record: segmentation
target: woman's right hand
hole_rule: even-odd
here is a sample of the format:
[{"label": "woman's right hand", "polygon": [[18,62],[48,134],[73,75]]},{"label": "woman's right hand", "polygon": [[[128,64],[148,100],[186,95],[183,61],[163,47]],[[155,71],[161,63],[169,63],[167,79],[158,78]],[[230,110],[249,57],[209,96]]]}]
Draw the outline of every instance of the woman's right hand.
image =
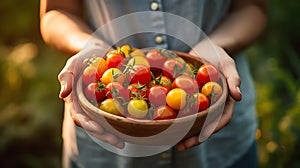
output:
[{"label": "woman's right hand", "polygon": [[116,136],[108,132],[100,125],[87,116],[83,111],[78,103],[78,99],[77,95],[73,91],[73,87],[74,81],[84,67],[83,60],[88,57],[93,50],[84,53],[84,51],[80,52],[77,54],[69,58],[66,64],[59,74],[58,79],[61,85],[61,89],[59,95],[59,97],[65,101],[65,109],[67,109],[75,124],[76,125],[84,129],[91,135],[102,141],[106,142],[118,148],[124,148],[124,142]]}]

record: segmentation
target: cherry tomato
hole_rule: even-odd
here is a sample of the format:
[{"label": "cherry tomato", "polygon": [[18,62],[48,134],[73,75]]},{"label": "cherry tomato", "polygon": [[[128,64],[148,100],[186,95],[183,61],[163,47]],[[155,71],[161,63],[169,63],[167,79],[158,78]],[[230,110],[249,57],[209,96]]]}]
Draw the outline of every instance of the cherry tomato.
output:
[{"label": "cherry tomato", "polygon": [[96,73],[97,69],[95,67],[91,66],[87,66],[84,70],[82,76],[83,83],[87,86],[88,85],[91,83],[95,82],[97,80],[96,75]]},{"label": "cherry tomato", "polygon": [[90,83],[85,89],[85,95],[87,98],[89,100],[94,103],[95,102],[102,102],[100,101],[104,100],[105,96],[105,87],[102,83],[98,82],[100,83],[92,82],[94,83]]},{"label": "cherry tomato", "polygon": [[221,97],[222,93],[222,87],[216,82],[206,82],[208,83],[204,84],[201,90],[201,94],[202,93],[209,99],[210,103],[214,103],[215,102]]},{"label": "cherry tomato", "polygon": [[159,85],[164,87],[168,89],[169,90],[173,89],[172,88],[172,83],[171,79],[168,78],[168,77],[160,75],[160,76],[157,77],[151,81],[148,85],[148,87],[153,87],[151,86]]},{"label": "cherry tomato", "polygon": [[109,113],[116,115],[122,116],[121,110],[122,111],[120,104],[112,98],[107,98],[109,99],[104,99],[106,100],[102,101],[99,107],[102,110]]},{"label": "cherry tomato", "polygon": [[135,65],[145,65],[149,70],[150,68],[150,64],[146,58],[141,56],[136,56],[132,58],[131,58],[127,64],[128,65],[134,66]]},{"label": "cherry tomato", "polygon": [[209,99],[202,93],[195,93],[193,96],[192,103],[191,101],[191,106],[190,106],[193,110],[199,112],[197,111],[202,111],[208,108],[209,106]]},{"label": "cherry tomato", "polygon": [[210,64],[203,64],[203,66],[202,64],[198,70],[197,74],[197,78],[198,82],[202,84],[203,85],[208,82],[213,81],[217,82],[219,80],[220,76],[220,74],[217,68],[214,66]]},{"label": "cherry tomato", "polygon": [[107,67],[110,68],[116,68],[121,67],[121,63],[124,59],[124,56],[120,53],[110,52],[106,55],[106,59]]},{"label": "cherry tomato", "polygon": [[166,105],[166,97],[169,90],[165,87],[158,85],[154,85],[156,86],[152,86],[149,90],[148,95],[148,101],[155,106]]},{"label": "cherry tomato", "polygon": [[106,59],[104,59],[100,57],[96,57],[92,58],[92,63],[89,65],[94,67],[97,68],[96,74],[96,78],[99,80],[100,80],[104,72],[108,69],[107,64],[105,60]]},{"label": "cherry tomato", "polygon": [[106,85],[114,81],[114,77],[115,78],[120,75],[122,75],[122,74],[121,70],[120,70],[116,68],[110,68],[106,70],[103,74],[101,78],[102,83]]},{"label": "cherry tomato", "polygon": [[128,104],[127,108],[128,114],[134,118],[139,118],[137,119],[145,118],[147,116],[148,112],[148,106],[146,101],[144,100],[140,100],[134,99],[136,100],[130,100],[130,102]]},{"label": "cherry tomato", "polygon": [[145,56],[145,52],[142,50],[135,48],[133,48],[131,53],[129,54],[131,57],[140,56],[144,57]]},{"label": "cherry tomato", "polygon": [[173,79],[182,74],[183,70],[184,70],[183,67],[182,63],[177,60],[178,59],[172,58],[170,58],[166,60],[163,65],[162,71],[164,75],[165,76],[166,76],[171,79]]},{"label": "cherry tomato", "polygon": [[146,98],[148,93],[148,89],[147,85],[142,85],[139,83],[132,83],[134,84],[130,84],[128,87],[128,92],[130,99],[142,99]]},{"label": "cherry tomato", "polygon": [[156,120],[172,119],[175,119],[177,116],[177,114],[173,109],[166,105],[162,105],[164,106],[160,106],[155,109],[153,115],[153,119]]},{"label": "cherry tomato", "polygon": [[199,90],[198,85],[196,80],[189,76],[187,76],[181,75],[174,79],[174,81],[172,83],[172,88],[180,88],[187,92],[188,94],[192,94],[198,91]]},{"label": "cherry tomato", "polygon": [[177,88],[170,90],[167,95],[166,98],[167,105],[168,105],[172,108],[176,110],[180,110],[180,109],[185,107],[187,102],[186,103],[186,98],[187,94],[186,93],[183,89]]},{"label": "cherry tomato", "polygon": [[134,65],[132,69],[129,72],[127,78],[129,79],[130,83],[130,84],[135,83],[139,83],[143,85],[144,84],[148,84],[150,82],[151,78],[151,73],[149,69],[144,65]]},{"label": "cherry tomato", "polygon": [[151,49],[153,50],[149,50],[146,55],[146,59],[149,61],[152,72],[153,70],[162,69],[164,63],[167,59],[167,57],[165,57],[160,51],[156,49]]},{"label": "cherry tomato", "polygon": [[120,50],[122,54],[126,57],[130,56],[129,55],[132,51],[132,47],[129,45],[124,45],[120,47]]},{"label": "cherry tomato", "polygon": [[127,79],[127,75],[123,73],[121,74],[118,73],[118,74],[114,76],[113,80],[114,82],[118,82],[124,85],[126,83],[127,84],[128,83]]},{"label": "cherry tomato", "polygon": [[106,87],[105,93],[107,98],[118,98],[116,97],[124,98],[124,100],[129,100],[128,93],[127,89],[120,83],[116,82],[113,82],[109,83]]}]

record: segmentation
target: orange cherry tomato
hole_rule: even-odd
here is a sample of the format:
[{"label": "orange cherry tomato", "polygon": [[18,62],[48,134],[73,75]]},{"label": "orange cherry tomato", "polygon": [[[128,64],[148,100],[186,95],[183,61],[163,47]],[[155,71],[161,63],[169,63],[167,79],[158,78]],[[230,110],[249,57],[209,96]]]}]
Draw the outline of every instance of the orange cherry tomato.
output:
[{"label": "orange cherry tomato", "polygon": [[186,103],[186,98],[187,94],[183,89],[177,88],[174,89],[170,90],[167,95],[166,97],[166,101],[169,106],[175,110],[179,110],[185,107]]},{"label": "orange cherry tomato", "polygon": [[201,90],[201,94],[202,93],[209,99],[210,103],[214,103],[215,102],[221,97],[222,93],[222,88],[219,83],[215,82],[206,82],[208,83],[204,84]]},{"label": "orange cherry tomato", "polygon": [[153,119],[156,120],[172,119],[175,119],[177,117],[177,113],[173,109],[166,105],[162,105],[164,106],[160,106],[156,108],[155,109],[153,115]]}]

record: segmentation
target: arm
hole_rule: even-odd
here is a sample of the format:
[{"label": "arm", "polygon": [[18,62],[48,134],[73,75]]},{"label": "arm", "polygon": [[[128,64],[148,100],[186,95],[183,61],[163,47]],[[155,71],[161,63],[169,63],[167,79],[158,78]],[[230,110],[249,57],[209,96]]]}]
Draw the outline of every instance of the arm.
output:
[{"label": "arm", "polygon": [[[266,25],[266,16],[265,12],[267,8],[267,0],[232,0],[231,10],[224,20],[214,32],[208,36],[219,56],[218,60],[209,60],[212,62],[218,61],[217,64],[224,74],[226,78],[230,92],[230,96],[227,101],[222,116],[218,119],[210,124],[201,132],[199,137],[195,136],[184,141],[177,144],[178,150],[183,151],[194,146],[198,145],[214,133],[220,130],[230,122],[233,113],[235,101],[240,101],[242,98],[242,94],[239,89],[241,81],[236,68],[234,60],[231,56],[240,52],[253,43],[262,33]],[[204,57],[209,58],[211,51],[207,51],[207,46],[212,44],[205,41],[198,44],[194,47],[194,50]],[[195,51],[191,51],[192,55]]]},{"label": "arm", "polygon": [[92,31],[83,20],[82,5],[82,0],[41,0],[40,5],[40,24],[41,34],[45,42],[49,45],[63,52],[73,55],[79,52],[83,48],[85,44],[91,36]]},{"label": "arm", "polygon": [[253,43],[262,33],[265,29],[267,20],[266,16],[267,6],[268,0],[233,0],[230,12],[224,21],[209,37],[212,42],[218,46],[222,48],[231,56],[243,50]]},{"label": "arm", "polygon": [[69,58],[65,66],[58,76],[59,81],[61,85],[61,89],[59,97],[65,100],[65,109],[70,115],[76,125],[83,128],[95,137],[119,148],[124,148],[124,142],[105,130],[99,125],[85,114],[78,103],[77,96],[72,93],[74,78],[78,75],[76,64],[80,59],[80,54],[75,54],[80,52],[91,37],[92,31],[83,20],[82,7],[82,0],[41,0],[40,9],[40,25],[42,37],[47,44],[63,52],[73,55],[73,56]]}]

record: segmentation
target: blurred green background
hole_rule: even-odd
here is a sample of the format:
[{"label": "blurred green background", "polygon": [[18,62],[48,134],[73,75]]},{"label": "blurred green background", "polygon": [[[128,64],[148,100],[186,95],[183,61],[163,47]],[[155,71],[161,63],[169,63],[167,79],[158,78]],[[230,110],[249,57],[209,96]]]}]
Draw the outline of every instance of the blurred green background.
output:
[{"label": "blurred green background", "polygon": [[[63,113],[63,102],[58,98],[59,86],[57,75],[66,61],[66,56],[45,45],[42,41],[39,32],[39,1],[35,1],[7,0],[0,0],[1,23],[0,30],[0,94],[0,163],[2,168],[26,167],[30,168],[49,167],[60,167],[61,147],[62,142],[61,135],[61,129]],[[300,21],[299,16],[300,3],[295,0],[272,0],[270,3],[268,27],[264,36],[254,45],[247,50],[257,91],[257,111],[259,118],[259,128],[256,136],[259,143],[259,159],[261,168],[281,168],[285,167],[294,168],[300,168],[300,67]]]}]

